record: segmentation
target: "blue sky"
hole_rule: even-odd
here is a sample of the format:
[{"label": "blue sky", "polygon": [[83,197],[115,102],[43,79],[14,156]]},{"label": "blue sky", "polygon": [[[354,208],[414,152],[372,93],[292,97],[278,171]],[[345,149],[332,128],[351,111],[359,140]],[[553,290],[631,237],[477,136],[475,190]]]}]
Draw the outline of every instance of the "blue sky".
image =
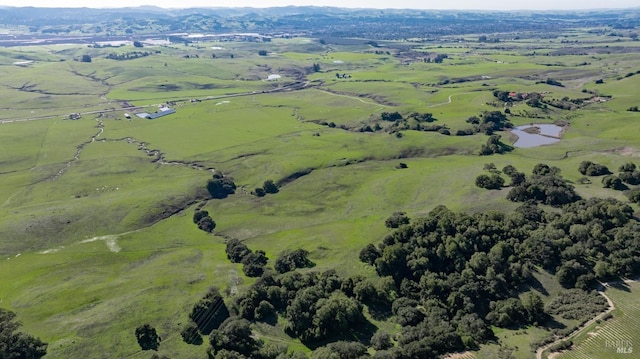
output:
[{"label": "blue sky", "polygon": [[570,10],[604,8],[619,8],[640,7],[640,0],[616,0],[612,1],[592,0],[540,0],[530,1],[488,0],[399,0],[265,0],[130,0],[67,0],[63,1],[57,0],[0,0],[0,6],[76,7],[120,7],[144,5],[154,5],[167,8],[184,7],[241,7],[245,6],[258,7],[297,5],[335,6],[357,8],[404,8],[427,9],[458,9],[481,10],[520,10],[524,9],[539,10],[546,10],[555,9]]}]

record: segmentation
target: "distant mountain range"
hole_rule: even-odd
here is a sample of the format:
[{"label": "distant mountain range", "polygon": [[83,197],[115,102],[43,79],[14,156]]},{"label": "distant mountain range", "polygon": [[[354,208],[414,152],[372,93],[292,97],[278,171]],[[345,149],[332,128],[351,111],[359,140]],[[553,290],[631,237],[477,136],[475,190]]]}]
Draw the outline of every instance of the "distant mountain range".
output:
[{"label": "distant mountain range", "polygon": [[57,34],[138,35],[154,33],[193,32],[259,32],[263,33],[288,32],[317,36],[338,37],[355,37],[389,39],[438,36],[474,33],[502,33],[512,31],[549,31],[579,24],[586,27],[607,27],[617,29],[631,29],[640,26],[640,8],[611,10],[557,11],[521,11],[517,12],[483,11],[406,10],[355,9],[309,6],[295,6],[264,8],[205,8],[167,9],[151,6],[107,9],[73,8],[0,7],[0,23],[16,32],[24,31],[25,26],[31,34]]}]

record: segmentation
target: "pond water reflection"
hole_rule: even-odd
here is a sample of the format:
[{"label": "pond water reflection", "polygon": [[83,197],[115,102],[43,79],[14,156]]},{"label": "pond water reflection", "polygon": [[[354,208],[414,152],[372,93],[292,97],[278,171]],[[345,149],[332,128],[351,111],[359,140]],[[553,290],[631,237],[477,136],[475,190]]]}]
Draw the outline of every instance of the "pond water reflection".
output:
[{"label": "pond water reflection", "polygon": [[564,128],[553,124],[534,124],[532,125],[525,125],[516,127],[511,130],[512,133],[518,136],[518,140],[514,144],[515,147],[522,148],[528,148],[551,144],[559,142]]}]

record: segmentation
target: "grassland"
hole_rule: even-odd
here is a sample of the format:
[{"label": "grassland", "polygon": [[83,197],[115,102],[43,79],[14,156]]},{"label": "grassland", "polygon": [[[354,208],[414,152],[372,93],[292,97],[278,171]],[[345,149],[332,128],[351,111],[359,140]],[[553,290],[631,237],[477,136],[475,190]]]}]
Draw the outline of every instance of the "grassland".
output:
[{"label": "grassland", "polygon": [[[146,321],[157,327],[163,339],[159,353],[171,357],[206,357],[202,347],[185,345],[178,334],[194,301],[212,284],[228,290],[236,275],[250,285],[238,266],[225,260],[223,236],[243,239],[253,250],[263,249],[272,260],[283,250],[302,248],[309,250],[317,270],[334,269],[343,274],[373,275],[372,269],[354,259],[364,245],[377,242],[388,232],[383,222],[393,211],[402,210],[415,218],[442,204],[456,211],[509,210],[517,206],[505,199],[507,190],[485,191],[472,184],[489,161],[499,169],[509,164],[526,173],[540,161],[560,168],[582,196],[611,196],[627,201],[622,193],[604,189],[595,177],[592,184],[578,184],[578,164],[586,159],[615,168],[640,157],[638,126],[640,114],[625,110],[640,103],[634,91],[640,86],[640,76],[624,76],[639,69],[635,56],[625,53],[546,56],[565,47],[560,38],[542,43],[534,39],[505,40],[499,49],[470,40],[462,43],[447,41],[429,47],[415,43],[417,51],[409,55],[390,44],[378,55],[369,45],[322,46],[314,39],[291,39],[258,45],[239,42],[163,46],[143,49],[152,55],[124,62],[106,59],[107,54],[131,52],[134,48],[90,48],[70,45],[2,49],[0,59],[0,204],[0,305],[16,311],[26,330],[50,343],[49,358],[149,357],[138,350],[132,330]],[[504,110],[491,94],[495,90],[544,93],[551,99],[587,97],[586,89],[612,98],[574,110],[534,109],[520,102],[511,108],[513,124],[571,122],[562,141],[557,144],[486,157],[476,155],[487,136],[447,136],[434,132],[404,131],[402,138],[385,132],[357,132],[360,127],[377,122],[381,112],[432,112],[438,124],[446,124],[453,132],[468,127],[466,119],[483,111]],[[593,353],[609,357],[598,341],[608,333],[631,333],[634,302],[630,294],[611,288],[612,300],[621,303],[615,318],[566,357],[577,358]],[[232,176],[240,189],[225,200],[206,200],[205,183],[211,175],[210,168]],[[501,341],[517,349],[516,358],[531,358],[528,342],[545,336],[545,330],[533,328],[524,333],[497,332]],[[205,235],[193,225],[190,218],[196,205],[206,208],[217,223],[216,236]],[[278,194],[259,198],[248,193],[268,179],[278,182],[301,170],[309,173],[283,185]],[[170,103],[178,113],[151,121],[123,115],[144,109],[154,111],[160,103]],[[606,44],[607,38],[579,31],[576,36],[585,48],[596,42]],[[442,64],[423,62],[426,53],[450,54]],[[565,88],[538,83],[550,77],[563,83]],[[276,338],[299,348],[303,345],[286,336]],[[486,347],[477,356],[491,357],[495,347]],[[305,84],[296,91],[282,90],[292,83]],[[90,64],[76,61],[86,53],[94,59]],[[66,120],[69,113],[83,113],[80,120]],[[264,337],[277,336],[268,328],[261,328]],[[269,74],[281,74],[279,81],[266,81]],[[25,59],[35,62],[21,66],[12,64]],[[258,49],[269,49],[268,56],[258,56]],[[309,70],[314,62],[320,64],[320,72]],[[542,280],[551,294],[554,283]],[[348,129],[325,126],[329,121]],[[350,77],[338,78],[335,73],[347,73]]]}]

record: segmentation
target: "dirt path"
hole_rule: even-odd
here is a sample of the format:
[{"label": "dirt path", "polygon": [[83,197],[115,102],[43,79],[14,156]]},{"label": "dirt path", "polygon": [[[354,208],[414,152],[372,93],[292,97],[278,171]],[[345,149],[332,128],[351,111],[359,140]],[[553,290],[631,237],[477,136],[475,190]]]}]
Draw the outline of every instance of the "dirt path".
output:
[{"label": "dirt path", "polygon": [[[615,306],[611,299],[602,291],[602,290],[598,290],[598,293],[604,297],[607,301],[609,308],[605,311],[601,313],[578,328],[570,334],[551,343],[537,349],[536,352],[536,359],[543,359],[543,353],[554,345],[567,340],[571,339],[580,334],[589,327],[593,324],[599,320],[601,320],[615,309]],[[638,279],[628,279],[618,282],[613,283],[622,283],[629,284],[638,282],[640,278]],[[605,289],[611,285],[607,283],[603,283],[602,286]]]},{"label": "dirt path", "polygon": [[390,106],[371,101],[367,101],[357,96],[335,93],[330,91],[318,89],[317,88],[314,90],[318,91],[334,96],[340,97],[344,97],[356,100],[362,103],[370,105],[385,107],[390,107]]},{"label": "dirt path", "polygon": [[[124,233],[98,236],[79,241],[74,243],[68,246],[74,246],[79,244],[83,244],[98,241],[104,241],[106,245],[110,252],[116,253],[120,252],[121,248],[118,244],[117,241],[120,237],[129,234],[139,231],[139,229],[137,230],[129,231]],[[43,254],[48,254],[55,253],[65,248],[65,246],[57,246],[59,247],[52,248],[38,252],[38,253]]]},{"label": "dirt path", "polygon": [[430,108],[436,107],[444,105],[451,104],[452,102],[452,98],[453,96],[469,94],[473,94],[475,92],[465,92],[463,93],[458,93],[452,94],[448,96],[448,101],[432,105],[428,106]]},{"label": "dirt path", "polygon": [[536,359],[543,359],[543,353],[550,348],[555,345],[575,337],[580,334],[589,327],[596,322],[603,319],[607,315],[612,312],[615,308],[614,304],[608,296],[603,292],[599,290],[599,294],[603,296],[607,300],[609,308],[605,311],[601,313],[578,328],[568,335],[544,346],[537,349],[536,352]]}]

